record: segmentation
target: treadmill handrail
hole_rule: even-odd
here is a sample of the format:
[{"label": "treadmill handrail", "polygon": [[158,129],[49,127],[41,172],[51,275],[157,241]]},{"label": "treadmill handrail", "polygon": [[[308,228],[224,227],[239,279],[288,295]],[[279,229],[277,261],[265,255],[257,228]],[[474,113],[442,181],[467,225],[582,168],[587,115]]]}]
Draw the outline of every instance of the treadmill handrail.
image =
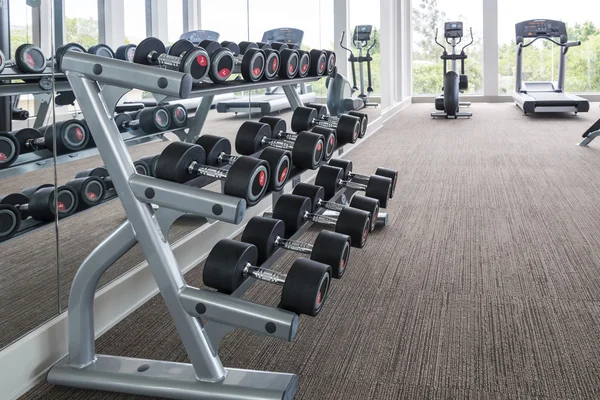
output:
[{"label": "treadmill handrail", "polygon": [[518,44],[520,48],[530,47],[533,43],[540,39],[548,40],[549,41],[560,47],[572,47],[579,46],[581,45],[581,41],[577,41],[564,43],[561,43],[549,37],[543,36],[538,36],[526,44],[522,41],[521,40]]}]

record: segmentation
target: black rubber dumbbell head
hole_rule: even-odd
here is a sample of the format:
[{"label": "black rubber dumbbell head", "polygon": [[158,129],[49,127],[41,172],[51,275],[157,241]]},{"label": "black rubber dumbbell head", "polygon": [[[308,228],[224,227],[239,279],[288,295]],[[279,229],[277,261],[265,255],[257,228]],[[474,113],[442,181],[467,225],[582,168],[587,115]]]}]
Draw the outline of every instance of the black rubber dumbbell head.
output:
[{"label": "black rubber dumbbell head", "polygon": [[350,176],[350,174],[353,170],[353,165],[352,161],[348,160],[338,159],[333,159],[328,162],[328,165],[340,168],[344,170],[343,178],[344,180],[348,180]]},{"label": "black rubber dumbbell head", "polygon": [[179,104],[171,104],[164,107],[169,112],[171,123],[169,127],[171,129],[178,129],[187,126],[188,119],[188,115],[187,110],[183,105]]},{"label": "black rubber dumbbell head", "polygon": [[323,155],[323,161],[329,161],[333,156],[336,148],[337,142],[337,136],[335,130],[328,128],[317,126],[312,128],[311,132],[322,135],[324,137],[325,149]]},{"label": "black rubber dumbbell head", "polygon": [[254,49],[260,49],[257,43],[255,42],[243,41],[239,43],[240,54],[246,54],[249,50]]},{"label": "black rubber dumbbell head", "polygon": [[32,128],[24,128],[14,133],[14,137],[16,138],[19,143],[19,146],[21,150],[21,154],[23,154],[35,151],[37,149],[34,147],[26,145],[30,140],[34,140],[43,137],[43,136],[39,130]]},{"label": "black rubber dumbbell head", "polygon": [[322,161],[325,153],[325,140],[324,136],[313,132],[304,131],[297,134],[292,151],[292,161],[295,166],[302,169],[314,169],[318,168]]},{"label": "black rubber dumbbell head", "polygon": [[229,41],[223,41],[222,43],[221,41],[221,46],[228,49],[229,50],[236,56],[240,54],[240,47],[237,43]]},{"label": "black rubber dumbbell head", "polygon": [[119,59],[124,61],[133,62],[133,60],[135,52],[137,46],[134,44],[126,44],[118,47],[115,53],[115,59]]},{"label": "black rubber dumbbell head", "polygon": [[378,167],[376,171],[375,170],[375,175],[383,176],[391,179],[392,181],[392,186],[390,192],[390,199],[393,198],[396,188],[397,181],[398,177],[398,171],[381,167]]},{"label": "black rubber dumbbell head", "polygon": [[210,73],[210,60],[207,52],[203,48],[196,47],[186,52],[184,56],[183,56],[179,65],[179,71],[183,73],[189,73],[194,82],[199,82],[206,78]]},{"label": "black rubber dumbbell head", "polygon": [[170,46],[168,51],[168,55],[176,56],[177,57],[181,57],[186,53],[192,49],[196,47],[191,41],[184,39],[179,39]]},{"label": "black rubber dumbbell head", "polygon": [[334,167],[330,165],[323,165],[319,170],[315,179],[315,185],[323,187],[325,192],[325,199],[327,200],[333,197],[342,187],[341,181],[343,180],[344,171],[340,168]]},{"label": "black rubber dumbbell head", "polygon": [[286,310],[300,314],[315,316],[319,314],[326,299],[328,292],[331,279],[331,266],[303,258],[298,258],[292,265],[287,275],[282,291],[280,307]]},{"label": "black rubber dumbbell head", "polygon": [[55,203],[55,191],[54,187],[47,187],[37,190],[29,199],[29,205],[28,210],[32,218],[39,221],[53,221],[57,213],[59,218],[63,218],[72,215],[76,210],[78,206],[78,196],[74,189],[68,186],[60,186],[56,189],[57,197]]},{"label": "black rubber dumbbell head", "polygon": [[307,51],[302,50],[298,50],[299,58],[298,77],[305,77],[309,74],[310,66],[311,62],[310,55]]},{"label": "black rubber dumbbell head", "polygon": [[365,195],[372,198],[378,199],[382,208],[387,208],[388,203],[390,196],[392,185],[393,184],[392,179],[385,177],[377,175],[371,175],[368,182],[366,186]]},{"label": "black rubber dumbbell head", "polygon": [[18,141],[12,134],[4,132],[0,132],[0,169],[6,168],[12,165],[16,161],[19,156],[21,152],[21,148]]},{"label": "black rubber dumbbell head", "polygon": [[21,216],[18,210],[15,206],[8,204],[0,204],[0,241],[8,240],[15,235],[18,231],[20,227],[21,221]]},{"label": "black rubber dumbbell head", "polygon": [[224,193],[228,195],[245,199],[248,207],[255,205],[263,198],[267,191],[269,185],[270,173],[270,169],[269,165],[266,161],[251,157],[242,156],[230,166],[224,185]]},{"label": "black rubber dumbbell head", "polygon": [[278,42],[273,42],[270,44],[272,48],[281,52],[284,49],[289,49],[289,47],[286,43]]},{"label": "black rubber dumbbell head", "polygon": [[285,226],[283,221],[273,218],[257,217],[253,217],[246,226],[242,234],[241,241],[256,246],[257,252],[257,261],[258,265],[263,263],[274,253],[277,248],[275,244],[276,238],[285,238]]},{"label": "black rubber dumbbell head", "polygon": [[78,178],[68,181],[66,185],[74,189],[78,196],[78,205],[77,210],[84,210],[95,206],[101,203],[104,198],[106,191],[106,186],[103,180],[94,176]]},{"label": "black rubber dumbbell head", "polygon": [[360,122],[360,127],[361,127],[360,131],[359,138],[363,138],[367,132],[368,124],[369,119],[367,114],[354,111],[350,111],[347,115],[352,116],[359,118]]},{"label": "black rubber dumbbell head", "polygon": [[231,154],[231,144],[229,140],[223,137],[212,135],[205,134],[207,135],[200,135],[195,143],[203,148],[206,154],[206,164],[212,166],[218,166],[222,163],[219,158],[223,153],[229,155]]},{"label": "black rubber dumbbell head", "polygon": [[[10,205],[13,206],[18,207],[29,203],[29,197],[22,193],[12,193],[5,196],[0,197],[0,204]],[[23,209],[18,211],[22,220],[26,220],[30,215],[27,209]],[[53,187],[51,184],[49,187]],[[30,193],[33,194],[34,192]]]},{"label": "black rubber dumbbell head", "polygon": [[300,58],[297,50],[287,48],[280,50],[280,61],[281,65],[278,74],[280,78],[285,79],[291,79],[295,77],[298,73],[300,62]]},{"label": "black rubber dumbbell head", "polygon": [[340,143],[355,143],[358,139],[361,133],[361,120],[356,117],[348,115],[343,115],[339,118],[336,130],[337,138]]},{"label": "black rubber dumbbell head", "polygon": [[18,68],[25,73],[40,73],[45,70],[47,63],[45,56],[40,48],[32,44],[21,44],[15,51],[15,61]]},{"label": "black rubber dumbbell head", "polygon": [[2,73],[4,69],[6,64],[6,60],[4,55],[0,50],[0,73]]},{"label": "black rubber dumbbell head", "polygon": [[379,200],[372,198],[355,194],[350,201],[349,204],[350,207],[366,211],[370,214],[370,232],[374,231],[375,229],[380,206]]},{"label": "black rubber dumbbell head", "polygon": [[130,122],[133,120],[132,116],[128,113],[119,113],[121,114],[117,114],[114,118],[115,123],[120,132],[124,132],[129,131],[129,128],[124,125],[125,124]]},{"label": "black rubber dumbbell head", "polygon": [[154,64],[156,62],[149,59],[149,54],[155,53],[158,55],[165,54],[166,49],[163,43],[158,39],[153,37],[149,37],[141,41],[137,46],[134,53],[133,62],[136,63],[148,65]]},{"label": "black rubber dumbbell head", "polygon": [[235,147],[236,151],[240,154],[249,155],[256,153],[266,147],[262,142],[263,138],[272,138],[272,132],[268,124],[252,121],[245,121],[240,127],[236,136]]},{"label": "black rubber dumbbell head", "polygon": [[274,79],[278,74],[281,65],[279,51],[272,49],[265,49],[261,49],[264,51],[266,60],[265,61],[265,69],[263,79],[270,80]]},{"label": "black rubber dumbbell head", "polygon": [[162,132],[166,130],[170,127],[171,123],[171,117],[169,112],[164,106],[158,106],[153,108],[145,108],[139,112],[138,117],[142,131],[148,133],[155,133]]},{"label": "black rubber dumbbell head", "polygon": [[309,130],[315,126],[314,123],[318,116],[318,112],[314,108],[306,107],[298,107],[294,112],[292,117],[291,126],[292,131],[299,132]]},{"label": "black rubber dumbbell head", "polygon": [[316,109],[318,114],[318,118],[321,118],[328,115],[328,110],[326,105],[325,104],[311,103],[304,103],[304,107]]},{"label": "black rubber dumbbell head", "polygon": [[325,192],[323,187],[306,183],[299,183],[293,190],[292,194],[300,196],[309,198],[312,206],[311,211],[312,213],[316,213],[321,207],[319,203],[324,200]]},{"label": "black rubber dumbbell head", "polygon": [[310,51],[310,68],[308,74],[311,76],[322,76],[326,72],[327,66],[327,56],[325,52],[321,50],[314,49]]},{"label": "black rubber dumbbell head", "polygon": [[289,151],[268,147],[259,154],[258,158],[266,161],[269,165],[271,173],[268,190],[277,192],[283,189],[289,177],[292,163],[292,155]]},{"label": "black rubber dumbbell head", "polygon": [[278,200],[273,209],[273,218],[281,220],[284,222],[286,230],[285,234],[287,239],[288,238],[293,235],[305,222],[305,214],[310,212],[312,209],[312,205],[309,198],[290,194],[283,194]]},{"label": "black rubber dumbbell head", "polygon": [[255,48],[251,48],[245,52],[242,60],[241,69],[242,76],[246,81],[251,82],[256,82],[261,80],[264,74],[266,63],[266,58],[265,53],[261,49]]},{"label": "black rubber dumbbell head", "polygon": [[108,45],[104,44],[98,44],[93,46],[88,49],[88,53],[103,57],[110,58],[115,58],[115,54],[114,52]]},{"label": "black rubber dumbbell head", "polygon": [[336,67],[336,54],[332,51],[325,50],[325,51],[327,58],[327,75],[334,77],[337,72]]},{"label": "black rubber dumbbell head", "polygon": [[136,162],[143,163],[145,166],[147,171],[148,171],[147,175],[149,176],[156,177],[156,165],[160,156],[161,155],[156,155],[152,156],[147,156],[140,159]]},{"label": "black rubber dumbbell head", "polygon": [[283,118],[270,116],[265,116],[260,118],[258,122],[267,124],[270,126],[273,138],[277,138],[281,133],[286,133],[287,129],[287,123]]},{"label": "black rubber dumbbell head", "polygon": [[222,239],[213,247],[206,260],[203,271],[203,283],[207,286],[227,294],[233,293],[245,280],[244,273],[244,269],[248,264],[253,265],[257,265],[257,250],[254,245],[227,239]]},{"label": "black rubber dumbbell head", "polygon": [[160,155],[156,165],[156,178],[181,183],[183,183],[197,176],[189,173],[189,167],[194,162],[200,165],[206,165],[206,154],[204,149],[200,146],[193,144],[182,142],[173,142],[166,147]]},{"label": "black rubber dumbbell head", "polygon": [[207,50],[210,57],[209,77],[213,82],[217,83],[226,81],[232,74],[235,66],[235,58],[232,52],[226,48],[220,47],[212,53]]},{"label": "black rubber dumbbell head", "polygon": [[350,236],[334,232],[324,230],[319,233],[314,243],[310,258],[313,260],[330,266],[332,271],[332,277],[339,280],[345,273],[349,258],[351,243]]},{"label": "black rubber dumbbell head", "polygon": [[33,196],[34,193],[41,189],[46,188],[54,188],[54,185],[50,184],[40,184],[42,185],[37,185],[25,188],[20,192],[24,195],[29,199]]},{"label": "black rubber dumbbell head", "polygon": [[97,167],[82,171],[76,174],[75,178],[79,178],[91,176],[95,176],[103,180],[108,191],[109,190],[114,189],[114,185],[110,179],[108,171],[105,167]]},{"label": "black rubber dumbbell head", "polygon": [[86,51],[84,47],[77,43],[68,43],[58,47],[55,54],[55,58],[57,65],[60,71],[62,60],[62,58],[67,51],[73,51],[85,53]]},{"label": "black rubber dumbbell head", "polygon": [[341,233],[349,236],[351,240],[351,246],[358,248],[362,248],[365,246],[370,230],[370,214],[366,211],[348,207],[346,207],[341,211],[337,217],[337,223],[335,228],[335,232]]}]

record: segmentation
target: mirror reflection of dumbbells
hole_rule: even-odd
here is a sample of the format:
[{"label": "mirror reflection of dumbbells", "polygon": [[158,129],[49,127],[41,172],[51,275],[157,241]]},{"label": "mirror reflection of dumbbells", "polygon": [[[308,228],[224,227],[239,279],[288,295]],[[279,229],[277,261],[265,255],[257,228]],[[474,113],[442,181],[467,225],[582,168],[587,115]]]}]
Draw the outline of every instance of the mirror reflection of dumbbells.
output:
[{"label": "mirror reflection of dumbbells", "polygon": [[254,154],[268,147],[272,147],[292,151],[292,165],[302,169],[317,169],[323,159],[325,147],[325,139],[323,135],[310,132],[300,132],[294,141],[274,138],[271,128],[268,124],[252,121],[246,121],[241,126],[236,136],[235,146],[236,150],[239,154],[250,155]]},{"label": "mirror reflection of dumbbells", "polygon": [[120,46],[119,46],[115,52],[115,58],[121,60],[131,62],[133,62],[135,51],[137,47],[137,45],[133,44],[125,44]]},{"label": "mirror reflection of dumbbells", "polygon": [[107,190],[106,185],[101,178],[92,175],[92,176],[76,178],[67,182],[66,185],[74,189],[78,197],[78,206],[76,211],[80,211],[97,206],[104,200]]},{"label": "mirror reflection of dumbbells", "polygon": [[[330,160],[328,164],[335,167],[342,168],[344,171],[344,179],[347,180],[357,181],[360,183],[368,183],[373,175],[367,175],[357,174],[353,172],[353,165],[352,161],[339,159],[333,159],[335,160]],[[396,170],[380,167],[379,166],[376,170],[374,175],[386,177],[392,179],[392,184],[389,199],[393,198],[396,188],[398,177],[398,171]]]},{"label": "mirror reflection of dumbbells", "polygon": [[241,42],[239,45],[233,42],[225,41],[220,43],[224,47],[229,48],[237,57],[241,52],[240,46],[248,47],[245,43],[250,43],[254,44],[265,53],[265,66],[263,79],[268,80],[272,80],[276,78],[281,67],[280,52],[272,48],[270,44],[263,43],[259,42],[255,43],[249,42]]},{"label": "mirror reflection of dumbbells", "polygon": [[338,142],[343,144],[348,143],[355,143],[358,139],[361,133],[361,120],[357,117],[349,115],[344,115],[340,116],[338,121],[335,122],[320,118],[319,119],[318,112],[315,108],[305,107],[297,107],[293,114],[291,123],[291,127],[294,132],[306,131],[318,126],[322,127],[335,129]]},{"label": "mirror reflection of dumbbells", "polygon": [[209,75],[212,81],[217,83],[226,81],[232,74],[241,74],[243,79],[248,82],[255,82],[259,81],[263,78],[267,61],[265,52],[259,48],[255,43],[247,42],[242,42],[236,47],[234,42],[223,42],[224,46],[217,41],[209,40],[200,41],[200,46],[206,49],[211,59],[211,71]]},{"label": "mirror reflection of dumbbells", "polygon": [[228,170],[207,165],[207,154],[204,148],[200,145],[181,142],[174,142],[167,146],[160,155],[156,165],[156,178],[180,183],[184,183],[196,177],[204,176],[224,181],[223,190],[224,194],[245,199],[248,206],[256,205],[267,192],[270,175],[269,165],[266,161],[251,157],[242,156],[232,164]]},{"label": "mirror reflection of dumbbells", "polygon": [[[294,141],[298,138],[298,133],[293,133],[287,132],[287,123],[283,118],[268,116],[266,116],[261,118],[258,122],[268,124],[271,129],[273,138]],[[335,131],[328,128],[315,127],[311,132],[323,135],[325,146],[325,150],[323,154],[323,161],[329,161],[333,155],[336,147],[337,141]]]},{"label": "mirror reflection of dumbbells", "polygon": [[[101,198],[116,196],[114,185],[107,169],[103,167],[97,167],[78,172],[74,178],[77,179],[92,177],[98,178],[103,184],[105,191]],[[159,155],[141,158],[133,163],[137,174],[149,176],[155,176],[155,170]]]},{"label": "mirror reflection of dumbbells", "polygon": [[[282,190],[288,179],[291,166],[291,152],[274,148],[266,148],[260,152],[257,158],[265,161],[269,164],[270,176],[268,186],[268,190],[277,192]],[[211,166],[218,167],[225,165],[232,165],[240,159],[240,157],[231,155],[231,144],[229,140],[222,137],[211,135],[201,135],[195,143],[203,147],[206,153],[206,164]]]},{"label": "mirror reflection of dumbbells", "polygon": [[[69,186],[61,186],[56,189],[57,197],[55,203],[55,187],[49,184],[45,184],[25,189],[20,193],[15,193],[0,197],[0,240],[6,240],[14,236],[19,230],[23,221],[31,217],[34,221],[49,222],[54,221],[57,213],[59,219],[72,215],[76,210],[78,206],[78,197],[76,191]],[[54,212],[57,208],[58,212]]]},{"label": "mirror reflection of dumbbells", "polygon": [[345,273],[349,258],[351,245],[349,236],[324,230],[319,233],[313,244],[285,239],[285,225],[283,221],[271,218],[259,217],[253,217],[246,226],[239,241],[255,245],[258,251],[257,263],[262,264],[279,248],[310,255],[310,259],[330,266],[332,270],[332,277],[338,279]]},{"label": "mirror reflection of dumbbells", "polygon": [[[349,207],[366,211],[369,213],[370,223],[370,232],[375,230],[376,225],[379,214],[380,204],[378,200],[368,197],[354,195],[347,205],[328,201],[325,200],[325,191],[323,187],[305,183],[299,183],[294,189],[292,194],[307,197],[311,200],[312,208],[312,213],[317,213],[321,208],[338,213],[344,209]],[[339,214],[330,214],[324,213],[323,215],[329,216],[328,215],[336,216]]]},{"label": "mirror reflection of dumbbells", "polygon": [[137,113],[133,113],[134,117],[128,113],[117,114],[114,119],[117,126],[120,132],[143,133],[151,134],[163,132],[169,129],[179,129],[187,124],[187,113],[184,107],[180,105],[174,105],[166,107],[160,106],[150,108],[146,108]]},{"label": "mirror reflection of dumbbells", "polygon": [[[342,116],[330,116],[326,105],[322,104],[314,103],[306,103],[304,106],[308,108],[313,108],[317,110],[319,120],[320,119],[329,122],[333,124],[338,124]],[[358,138],[363,138],[367,132],[368,126],[368,114],[355,111],[349,111],[346,115],[353,116],[359,118],[361,122],[361,129]]]},{"label": "mirror reflection of dumbbells", "polygon": [[313,208],[310,198],[291,194],[283,194],[278,200],[274,207],[272,212],[265,213],[263,216],[281,220],[285,223],[285,238],[289,238],[308,221],[326,226],[333,227],[334,231],[349,236],[353,247],[362,248],[365,246],[370,229],[370,214],[366,211],[349,207],[344,208],[335,216],[326,216],[312,212]]},{"label": "mirror reflection of dumbbells", "polygon": [[165,68],[173,69],[181,72],[190,74],[194,82],[200,82],[207,77],[209,70],[210,60],[206,51],[202,48],[195,46],[190,42],[185,44],[180,40],[178,46],[171,46],[170,50],[170,54],[166,54],[166,49],[163,43],[158,39],[153,37],[149,37],[141,41],[137,46],[134,52],[133,62],[146,65],[156,65]]},{"label": "mirror reflection of dumbbells", "polygon": [[44,72],[47,65],[47,62],[44,54],[40,48],[32,44],[23,44],[16,48],[14,55],[16,57],[12,60],[7,60],[2,52],[0,52],[0,73],[6,68],[14,68],[20,72],[28,74],[38,74]]},{"label": "mirror reflection of dumbbells", "polygon": [[[38,129],[26,128],[14,133],[15,137],[19,143],[21,153],[24,153],[46,149],[50,151],[55,151],[59,155],[80,151],[86,148],[90,139],[90,136],[84,123],[75,119],[64,121],[56,123],[56,131],[51,125]],[[54,148],[54,138],[56,141],[56,148]],[[58,134],[54,135],[55,130]]]},{"label": "mirror reflection of dumbbells", "polygon": [[[293,262],[287,274],[258,266],[258,251],[255,245],[226,239],[222,239],[216,244],[207,257],[203,271],[203,281],[205,285],[227,294],[233,293],[249,277],[266,282],[283,286],[279,307],[291,312],[312,316],[318,315],[326,300],[331,280],[331,266],[304,258],[300,258]],[[267,323],[267,331],[272,332],[268,329],[273,329]]]}]

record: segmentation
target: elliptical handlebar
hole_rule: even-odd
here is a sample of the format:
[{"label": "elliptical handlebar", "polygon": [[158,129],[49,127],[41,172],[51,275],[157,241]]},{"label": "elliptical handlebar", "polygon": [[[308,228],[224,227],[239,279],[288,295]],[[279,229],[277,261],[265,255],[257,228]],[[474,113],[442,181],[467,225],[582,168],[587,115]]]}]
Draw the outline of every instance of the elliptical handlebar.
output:
[{"label": "elliptical handlebar", "polygon": [[437,38],[438,37],[439,29],[436,28],[435,41],[435,43],[441,47],[445,53],[447,52],[446,47],[439,42]]},{"label": "elliptical handlebar", "polygon": [[369,54],[372,48],[376,45],[377,41],[376,39],[373,39],[373,43],[372,44],[367,50],[367,54]]},{"label": "elliptical handlebar", "polygon": [[471,41],[462,48],[461,53],[464,53],[464,50],[468,47],[474,43],[474,39],[472,30],[472,26],[470,29],[470,31]]},{"label": "elliptical handlebar", "polygon": [[340,41],[340,46],[345,50],[349,52],[352,56],[354,55],[351,49],[349,48],[344,46],[345,31],[343,31]]}]

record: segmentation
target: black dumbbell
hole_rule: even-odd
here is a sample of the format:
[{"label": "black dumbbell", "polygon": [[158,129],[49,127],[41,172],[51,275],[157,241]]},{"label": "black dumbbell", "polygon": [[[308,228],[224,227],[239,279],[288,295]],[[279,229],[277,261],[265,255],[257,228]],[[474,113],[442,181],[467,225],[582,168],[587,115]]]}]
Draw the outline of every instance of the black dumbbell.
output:
[{"label": "black dumbbell", "polygon": [[310,62],[310,67],[308,73],[311,76],[322,76],[327,70],[327,66],[328,60],[326,52],[322,50],[314,49],[309,52],[311,64]]},{"label": "black dumbbell", "polygon": [[5,132],[0,132],[0,169],[8,168],[17,160],[21,152],[20,144],[13,134]]},{"label": "black dumbbell", "polygon": [[283,221],[271,218],[257,217],[253,217],[246,226],[242,234],[241,241],[255,245],[258,251],[258,256],[257,263],[262,264],[279,248],[310,255],[310,259],[330,266],[332,270],[332,276],[337,279],[341,278],[345,272],[349,257],[350,251],[350,240],[349,236],[334,232],[326,231],[320,231],[313,245],[311,244],[285,239],[285,226]]},{"label": "black dumbbell", "polygon": [[286,274],[257,266],[258,251],[254,245],[227,239],[223,239],[216,244],[207,257],[203,271],[203,281],[205,285],[230,295],[249,277],[266,282],[283,286],[279,307],[294,313],[315,316],[320,312],[327,296],[331,279],[331,266],[304,258],[297,259]]},{"label": "black dumbbell", "polygon": [[[307,103],[303,105],[308,108],[313,108],[317,110],[319,119],[330,122],[335,124],[339,124],[340,116],[333,116],[329,115],[328,111],[326,106],[322,104],[311,103]],[[359,118],[361,123],[360,128],[359,138],[363,138],[367,132],[368,124],[368,114],[355,111],[351,111],[346,114],[352,116]]]},{"label": "black dumbbell", "polygon": [[[287,124],[285,120],[278,117],[266,116],[261,118],[258,122],[268,124],[271,128],[273,138],[278,139],[282,139],[294,141],[298,138],[298,133],[293,133],[287,132]],[[337,142],[335,132],[333,129],[316,127],[310,132],[323,135],[325,146],[325,150],[323,154],[323,160],[326,161],[330,160],[334,153]]]},{"label": "black dumbbell", "polygon": [[146,173],[142,174],[136,165],[136,171],[141,174],[149,176],[156,177],[156,165],[160,156],[161,155],[153,155],[155,156],[150,156],[144,157],[138,160],[134,165],[137,163],[141,164],[144,166]]},{"label": "black dumbbell", "polygon": [[157,133],[162,132],[170,128],[172,121],[171,114],[163,105],[151,108],[145,108],[138,113],[135,120],[128,113],[117,114],[114,119],[117,126],[120,132],[132,131],[136,131],[140,130],[144,133]]},{"label": "black dumbbell", "polygon": [[187,126],[188,120],[188,116],[187,109],[183,105],[179,104],[170,104],[163,107],[169,112],[171,123],[168,129],[173,129],[173,130],[182,128]]},{"label": "black dumbbell", "polygon": [[[76,191],[72,188],[68,186],[59,186],[56,190],[57,195],[56,208],[55,207],[55,188],[53,185],[45,184],[24,189],[21,193],[14,193],[0,198],[0,204],[8,204],[16,207],[19,212],[22,221],[30,217],[37,221],[54,221],[57,213],[59,218],[63,218],[71,215],[77,210],[78,204],[78,197]],[[57,208],[58,212],[54,213]]]},{"label": "black dumbbell", "polygon": [[344,179],[344,169],[329,165],[323,165],[319,170],[315,179],[315,185],[324,187],[325,193],[325,198],[329,199],[335,195],[342,187],[346,187],[360,191],[364,191],[366,196],[379,200],[381,208],[387,208],[393,182],[392,179],[377,175],[370,176],[366,184],[349,181]]},{"label": "black dumbbell", "polygon": [[228,48],[235,54],[240,54],[240,46],[244,46],[248,47],[247,43],[251,45],[257,45],[265,54],[265,68],[264,72],[263,79],[267,80],[271,80],[277,77],[281,64],[279,51],[272,48],[270,44],[265,43],[261,42],[241,42],[239,45],[234,42],[225,41],[221,43],[221,45]]},{"label": "black dumbbell", "polygon": [[[232,55],[233,63],[229,65],[220,60],[218,61],[219,67],[217,68],[219,77],[212,81],[221,82],[228,78],[224,78],[224,71],[221,65],[230,71],[230,74],[241,74],[244,80],[250,82],[256,82],[262,79],[264,75],[266,64],[266,53],[257,47],[256,43],[248,42],[241,42],[237,49],[231,50],[233,46],[234,42],[223,42],[224,46],[217,41],[205,40],[200,43],[200,46],[204,47],[211,56],[211,60],[216,57],[211,54],[220,55],[224,50]],[[213,65],[216,63],[213,60]]]},{"label": "black dumbbell", "polygon": [[156,166],[156,178],[182,183],[199,176],[205,176],[224,181],[224,193],[233,196],[245,199],[248,206],[256,205],[265,194],[268,188],[270,170],[269,165],[266,161],[250,157],[241,157],[227,170],[214,167],[206,164],[206,151],[199,145],[181,142],[175,142],[167,146],[158,159]]},{"label": "black dumbbell", "polygon": [[77,43],[68,43],[63,45],[62,45],[57,48],[55,54],[55,60],[58,68],[60,71],[60,66],[62,59],[63,55],[68,51],[74,51],[79,52],[86,53],[86,51],[84,47]]},{"label": "black dumbbell", "polygon": [[15,235],[18,231],[20,227],[21,221],[20,213],[16,207],[10,204],[0,204],[0,242],[9,239]]},{"label": "black dumbbell", "polygon": [[328,121],[325,119],[319,118],[317,109],[308,107],[298,107],[294,112],[292,118],[291,127],[294,132],[299,132],[312,129],[317,126],[328,128],[332,128],[336,130],[337,139],[339,143],[355,143],[361,133],[361,120],[356,117],[348,115],[342,115],[337,122]]},{"label": "black dumbbell", "polygon": [[299,55],[299,60],[298,77],[302,78],[307,76],[310,72],[312,64],[312,61],[310,57],[310,53],[308,51],[302,50],[297,50]]},{"label": "black dumbbell", "polygon": [[279,219],[284,222],[286,231],[284,236],[288,238],[292,235],[307,221],[333,227],[336,232],[350,236],[352,247],[363,248],[366,242],[370,228],[370,215],[367,211],[347,207],[341,210],[338,216],[334,217],[320,215],[312,212],[312,205],[311,200],[307,197],[290,194],[283,194],[278,200],[273,209],[272,218]]},{"label": "black dumbbell", "polygon": [[340,212],[345,208],[349,207],[366,211],[369,213],[370,219],[370,232],[374,231],[376,226],[380,205],[379,200],[369,197],[353,195],[348,205],[325,201],[325,191],[323,187],[305,183],[299,183],[292,192],[292,194],[307,197],[311,200],[312,208],[312,213],[317,213],[320,208],[323,208],[332,211]]},{"label": "black dumbbell", "polygon": [[290,150],[292,153],[292,162],[294,166],[303,169],[316,169],[320,164],[324,155],[324,144],[325,140],[322,135],[310,132],[300,132],[297,136],[295,141],[276,139],[273,138],[273,134],[269,125],[263,123],[251,121],[246,121],[241,126],[236,136],[235,147],[238,153],[246,155],[252,155],[265,148],[269,147],[273,147],[285,150]]},{"label": "black dumbbell", "polygon": [[335,76],[336,72],[336,56],[335,52],[327,50],[324,50],[325,53],[327,58],[327,67],[326,71],[327,75],[331,75]]},{"label": "black dumbbell", "polygon": [[57,135],[54,134],[55,130],[51,125],[43,127],[39,130],[32,128],[26,128],[15,132],[14,135],[18,142],[22,153],[37,151],[43,149],[54,151],[54,139],[56,142],[56,154],[65,154],[80,151],[86,148],[90,139],[90,136],[85,126],[80,120],[72,119],[73,120],[63,121],[56,123],[56,129]]},{"label": "black dumbbell", "polygon": [[78,204],[77,211],[87,209],[95,206],[101,203],[106,193],[106,186],[104,182],[101,178],[94,176],[76,178],[68,181],[66,185],[74,189],[78,196]]},{"label": "black dumbbell", "polygon": [[93,54],[99,56],[109,58],[115,58],[115,54],[114,52],[108,45],[104,44],[99,44],[92,46],[86,51],[90,54]]},{"label": "black dumbbell", "polygon": [[118,47],[115,53],[115,59],[119,59],[124,61],[133,62],[133,60],[135,52],[137,46],[134,44],[126,44]]},{"label": "black dumbbell", "polygon": [[[270,170],[270,176],[268,189],[274,191],[280,191],[284,186],[288,178],[291,165],[291,152],[274,148],[266,148],[259,154],[257,158],[268,162]],[[241,157],[231,155],[231,144],[229,140],[225,138],[212,135],[201,135],[195,143],[203,147],[206,153],[206,164],[217,167],[228,164],[231,165],[238,161]]]},{"label": "black dumbbell", "polygon": [[29,117],[30,116],[28,111],[20,108],[13,108],[11,118],[14,120],[26,121]]},{"label": "black dumbbell", "polygon": [[[47,65],[46,57],[40,48],[32,44],[21,44],[15,51],[15,56],[14,60],[9,60],[4,62],[0,70],[5,68],[16,67],[22,72],[30,74],[35,74],[42,73],[45,69]],[[4,60],[3,55],[1,60]]]},{"label": "black dumbbell", "polygon": [[[353,173],[353,165],[352,161],[345,160],[339,159],[333,159],[335,160],[330,160],[329,165],[340,168],[344,170],[344,180],[355,180],[364,183],[368,183],[372,175],[365,175]],[[396,189],[396,185],[398,177],[398,172],[399,171],[381,167],[378,167],[375,172],[374,176],[375,175],[386,177],[392,179],[392,184],[390,192],[390,199],[393,198]]]},{"label": "black dumbbell", "polygon": [[[300,54],[297,49],[290,48],[287,44],[283,43],[275,42],[271,44],[273,49],[277,50],[280,54],[280,62],[281,66],[278,73],[279,77],[285,79],[291,79],[297,76],[299,72],[300,68]],[[310,63],[310,60],[307,61]]]},{"label": "black dumbbell", "polygon": [[[114,185],[112,179],[109,175],[108,170],[104,167],[95,167],[87,170],[81,171],[76,174],[75,178],[84,178],[92,176],[100,178],[105,184],[106,190],[110,190],[114,189]],[[140,159],[133,163],[137,174],[141,175],[152,176],[152,164],[148,164],[148,161],[144,159]]]},{"label": "black dumbbell", "polygon": [[[207,77],[209,70],[210,60],[206,51],[199,47],[194,46],[190,41],[187,49],[175,55],[170,55],[166,54],[166,49],[163,43],[157,38],[151,37],[143,40],[137,46],[134,53],[133,62],[148,65],[156,65],[173,69],[189,74],[195,82],[199,82]],[[172,45],[170,49],[171,54],[185,47],[180,43],[174,50]]]}]

